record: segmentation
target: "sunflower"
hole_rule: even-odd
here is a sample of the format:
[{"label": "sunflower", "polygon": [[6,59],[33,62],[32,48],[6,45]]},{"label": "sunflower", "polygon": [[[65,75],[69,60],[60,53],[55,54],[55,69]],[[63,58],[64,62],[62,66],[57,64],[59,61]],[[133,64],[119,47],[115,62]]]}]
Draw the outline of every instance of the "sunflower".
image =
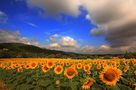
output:
[{"label": "sunflower", "polygon": [[98,64],[96,68],[98,70],[102,69],[101,68],[101,64]]},{"label": "sunflower", "polygon": [[64,62],[61,62],[60,65],[63,66],[64,66]]},{"label": "sunflower", "polygon": [[57,74],[61,74],[63,71],[63,67],[60,65],[59,65],[54,68],[54,72]]},{"label": "sunflower", "polygon": [[17,67],[17,72],[22,72],[23,71],[22,67],[18,68]]},{"label": "sunflower", "polygon": [[103,62],[102,67],[106,67],[107,65],[108,64],[104,63]]},{"label": "sunflower", "polygon": [[37,67],[37,63],[33,62],[31,64],[30,62],[30,67],[31,69],[35,69]]},{"label": "sunflower", "polygon": [[91,73],[91,71],[88,71],[87,74],[90,75]]},{"label": "sunflower", "polygon": [[66,66],[70,66],[72,64],[70,62],[66,62]]},{"label": "sunflower", "polygon": [[48,72],[49,70],[49,68],[45,65],[43,66],[42,67],[42,71],[44,72]]},{"label": "sunflower", "polygon": [[132,63],[135,67],[136,63],[136,60],[132,60]]},{"label": "sunflower", "polygon": [[82,69],[82,66],[84,66],[80,63],[77,64],[77,69]]},{"label": "sunflower", "polygon": [[84,71],[86,72],[90,71],[91,67],[88,63],[87,65],[84,66]]},{"label": "sunflower", "polygon": [[123,71],[126,72],[129,70],[129,66],[127,65],[125,66]]},{"label": "sunflower", "polygon": [[106,84],[107,85],[113,86],[116,85],[117,81],[119,81],[120,78],[122,74],[122,71],[121,70],[114,67],[108,66],[106,67],[105,67],[103,71],[101,71],[99,76],[100,80]]},{"label": "sunflower", "polygon": [[49,68],[53,68],[54,64],[54,62],[50,60],[48,60],[47,63],[47,67]]},{"label": "sunflower", "polygon": [[82,86],[82,89],[85,90],[89,89],[93,84],[93,79],[92,78],[88,78]]},{"label": "sunflower", "polygon": [[15,64],[12,63],[10,66],[13,70],[15,68]]},{"label": "sunflower", "polygon": [[30,64],[26,64],[25,67],[25,69],[30,69]]},{"label": "sunflower", "polygon": [[73,67],[71,67],[67,68],[64,72],[64,75],[68,77],[70,79],[71,79],[76,75],[78,74],[77,70]]}]

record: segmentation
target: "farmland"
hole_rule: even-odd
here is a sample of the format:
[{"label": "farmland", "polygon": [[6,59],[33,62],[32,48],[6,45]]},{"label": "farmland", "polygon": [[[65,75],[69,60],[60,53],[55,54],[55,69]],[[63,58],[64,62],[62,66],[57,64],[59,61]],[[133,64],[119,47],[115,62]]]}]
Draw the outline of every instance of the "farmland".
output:
[{"label": "farmland", "polygon": [[0,80],[3,81],[10,90],[135,90],[136,88],[136,60],[134,59],[112,59],[106,60],[102,59],[86,60],[67,59],[43,58],[13,58],[11,59],[0,59]]}]

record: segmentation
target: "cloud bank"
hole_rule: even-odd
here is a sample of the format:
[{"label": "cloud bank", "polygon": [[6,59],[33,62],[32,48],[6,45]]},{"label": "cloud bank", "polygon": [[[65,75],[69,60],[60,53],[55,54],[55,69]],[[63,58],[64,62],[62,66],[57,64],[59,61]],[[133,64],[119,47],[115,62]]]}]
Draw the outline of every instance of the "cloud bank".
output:
[{"label": "cloud bank", "polygon": [[22,37],[19,32],[12,32],[5,30],[0,30],[0,43],[22,43],[32,45],[34,45],[38,46],[39,45],[37,41],[31,39],[25,38],[27,37]]},{"label": "cloud bank", "polygon": [[109,0],[100,0],[102,1],[96,0],[85,0],[84,5],[88,12],[91,18],[91,22],[92,22],[98,26],[99,27],[92,30],[91,29],[91,34],[98,36],[99,35],[104,35],[106,38],[106,40],[111,47],[114,48],[126,48],[131,51],[136,51],[136,17],[136,6],[135,8],[136,1],[134,0],[115,0],[113,1]]},{"label": "cloud bank", "polygon": [[66,14],[74,16],[76,16],[80,13],[79,8],[80,4],[79,0],[27,0],[27,3],[30,8],[36,8],[34,7],[42,9],[44,12],[48,12],[49,14],[53,14],[57,15],[59,13]]},{"label": "cloud bank", "polygon": [[19,32],[13,32],[5,30],[0,30],[0,43],[22,43],[26,44],[31,45],[41,46],[39,47],[55,50],[59,50],[69,52],[81,53],[86,54],[101,54],[108,53],[106,54],[111,53],[118,53],[122,52],[127,48],[126,46],[124,50],[124,48],[113,48],[108,45],[100,45],[99,47],[91,46],[82,46],[73,38],[69,36],[62,36],[58,34],[54,34],[50,36],[49,37],[48,39],[49,43],[45,45],[41,44],[40,44],[36,41],[28,38],[26,37],[22,37]]}]

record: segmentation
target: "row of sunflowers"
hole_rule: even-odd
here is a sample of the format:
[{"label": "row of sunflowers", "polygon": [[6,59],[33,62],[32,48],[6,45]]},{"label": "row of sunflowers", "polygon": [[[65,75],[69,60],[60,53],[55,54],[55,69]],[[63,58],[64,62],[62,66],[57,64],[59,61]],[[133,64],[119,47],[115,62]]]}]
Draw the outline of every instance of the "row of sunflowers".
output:
[{"label": "row of sunflowers", "polygon": [[16,58],[17,59],[12,58],[14,59],[0,59],[0,80],[4,81],[4,82],[10,90],[136,90],[136,60],[132,59],[124,59],[120,60],[120,59],[100,60],[84,60],[64,59],[57,59],[51,58],[53,59],[39,58],[32,58],[26,59],[20,58],[22,59]]}]

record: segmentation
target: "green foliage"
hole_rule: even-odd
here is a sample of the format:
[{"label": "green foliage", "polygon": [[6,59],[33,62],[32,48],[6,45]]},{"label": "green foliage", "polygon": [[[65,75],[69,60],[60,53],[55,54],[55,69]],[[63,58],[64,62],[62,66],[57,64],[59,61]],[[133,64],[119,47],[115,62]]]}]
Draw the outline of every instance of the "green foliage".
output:
[{"label": "green foliage", "polygon": [[111,59],[111,56],[104,56],[103,60],[104,59]]}]

